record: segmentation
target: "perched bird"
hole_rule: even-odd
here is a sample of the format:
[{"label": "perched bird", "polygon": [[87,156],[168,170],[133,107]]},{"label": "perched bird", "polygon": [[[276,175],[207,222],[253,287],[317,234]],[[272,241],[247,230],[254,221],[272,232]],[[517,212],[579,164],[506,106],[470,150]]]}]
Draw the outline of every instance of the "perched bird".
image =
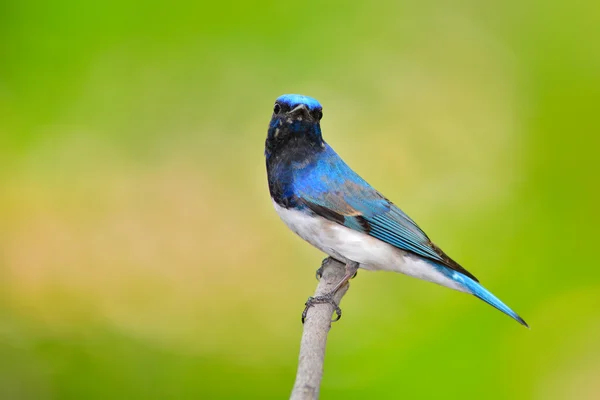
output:
[{"label": "perched bird", "polygon": [[346,275],[328,295],[309,299],[306,309],[315,303],[331,302],[337,310],[339,319],[341,312],[333,300],[333,294],[357,273],[358,268],[399,272],[476,296],[524,325],[528,326],[523,319],[479,283],[475,277],[436,246],[411,218],[354,172],[322,138],[320,122],[323,115],[320,103],[311,97],[287,93],[276,100],[266,139],[265,152],[269,189],[276,211],[288,227],[306,241],[346,266]]}]

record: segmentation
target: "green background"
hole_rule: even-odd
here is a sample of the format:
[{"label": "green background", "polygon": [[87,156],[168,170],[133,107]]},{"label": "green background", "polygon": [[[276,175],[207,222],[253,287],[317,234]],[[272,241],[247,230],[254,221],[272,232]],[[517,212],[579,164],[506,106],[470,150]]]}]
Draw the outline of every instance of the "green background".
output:
[{"label": "green background", "polygon": [[600,2],[585,1],[283,2],[103,2],[6,0],[0,3],[0,399],[286,399],[292,386],[301,331],[300,311],[315,287],[314,272],[324,256],[288,231],[273,211],[266,184],[263,145],[274,99],[282,93],[300,93],[316,97],[324,105],[323,136],[354,169],[411,215],[439,245],[527,320],[531,331],[470,296],[392,273],[359,272],[343,302],[344,316],[330,332],[322,390],[323,399],[596,399],[600,397],[600,270],[598,259],[598,169],[600,74]]}]

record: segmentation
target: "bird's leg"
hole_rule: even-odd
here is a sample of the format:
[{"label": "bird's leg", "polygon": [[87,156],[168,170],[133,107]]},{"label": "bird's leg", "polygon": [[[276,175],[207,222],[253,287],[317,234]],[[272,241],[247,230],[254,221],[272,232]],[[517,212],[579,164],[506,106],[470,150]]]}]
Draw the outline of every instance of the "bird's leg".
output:
[{"label": "bird's leg", "polygon": [[[320,281],[321,278],[323,273],[324,267],[331,257],[326,257],[328,258],[323,259],[321,266],[316,270],[316,279]],[[353,279],[357,276],[358,271],[354,273],[354,275],[350,278]]]},{"label": "bird's leg", "polygon": [[[341,309],[334,300],[334,296],[337,291],[352,278],[356,275],[359,267],[359,263],[352,261],[348,261],[345,266],[345,275],[334,287],[330,292],[324,295],[312,297],[309,297],[305,304],[305,308],[302,314],[302,323],[304,323],[309,308],[316,304],[330,303],[334,306],[337,317],[333,322],[338,321],[341,317]],[[317,273],[324,268],[324,266],[328,259],[325,259],[322,264]]]},{"label": "bird's leg", "polygon": [[348,261],[345,266],[345,274],[343,278],[336,285],[329,294],[333,295],[334,294],[345,284],[352,278],[356,275],[359,268],[359,263],[354,261]]}]

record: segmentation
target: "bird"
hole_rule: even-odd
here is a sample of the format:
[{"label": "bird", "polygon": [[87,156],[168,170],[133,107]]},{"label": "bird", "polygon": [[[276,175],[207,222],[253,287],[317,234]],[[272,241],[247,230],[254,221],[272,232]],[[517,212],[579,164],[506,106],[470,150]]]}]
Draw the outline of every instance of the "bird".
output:
[{"label": "bird", "polygon": [[303,322],[309,307],[319,303],[331,303],[340,319],[342,311],[333,299],[333,295],[355,275],[359,269],[393,271],[434,283],[475,296],[527,327],[527,323],[515,312],[483,286],[478,279],[441,250],[410,217],[357,174],[343,160],[323,139],[320,122],[323,116],[322,105],[314,98],[297,94],[284,94],[276,99],[265,142],[265,156],[269,191],[275,210],[283,222],[297,235],[332,258],[345,265],[345,275],[328,294],[308,299],[302,318]]}]

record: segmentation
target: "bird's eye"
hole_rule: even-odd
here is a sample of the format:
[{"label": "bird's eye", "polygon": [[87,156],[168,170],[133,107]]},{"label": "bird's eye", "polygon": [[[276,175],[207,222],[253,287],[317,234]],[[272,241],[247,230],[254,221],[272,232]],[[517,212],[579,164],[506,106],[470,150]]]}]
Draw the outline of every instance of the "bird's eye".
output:
[{"label": "bird's eye", "polygon": [[280,105],[276,103],[274,106],[274,114],[279,114],[280,110],[281,112],[281,107]]}]

